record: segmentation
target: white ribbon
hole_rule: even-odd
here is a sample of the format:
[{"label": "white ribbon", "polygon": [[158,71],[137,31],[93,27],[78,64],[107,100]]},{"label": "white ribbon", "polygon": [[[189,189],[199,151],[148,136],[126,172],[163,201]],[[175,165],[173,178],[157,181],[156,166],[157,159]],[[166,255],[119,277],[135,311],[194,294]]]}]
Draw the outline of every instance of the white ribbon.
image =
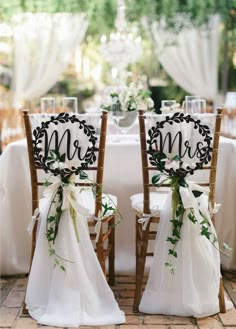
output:
[{"label": "white ribbon", "polygon": [[74,181],[71,180],[68,184],[64,184],[61,180],[60,177],[57,177],[56,181],[52,184],[48,186],[46,190],[44,192],[44,196],[50,197],[50,201],[52,202],[59,187],[61,186],[63,190],[63,196],[61,210],[64,211],[68,209],[73,208],[76,216],[70,215],[73,221],[73,223],[77,240],[79,243],[79,232],[78,232],[76,220],[77,220],[77,214],[79,214],[82,216],[86,217],[90,215],[89,209],[86,208],[78,202],[75,194],[76,190],[76,186],[74,185]]},{"label": "white ribbon", "polygon": [[208,187],[204,187],[195,183],[191,181],[185,180],[188,185],[189,186],[185,187],[179,186],[179,190],[184,208],[184,209],[188,209],[192,208],[194,210],[194,214],[199,224],[202,220],[202,217],[200,213],[204,214],[205,216],[209,217],[208,203],[204,201],[204,199],[200,196],[196,198],[193,193],[193,191],[196,191],[201,192],[207,194],[209,193],[209,189]]},{"label": "white ribbon", "polygon": [[74,199],[71,194],[76,192],[76,186],[71,182],[67,184],[63,184],[60,178],[58,176],[54,183],[48,186],[44,191],[44,196],[46,197],[50,197],[52,201],[53,197],[54,199],[55,194],[60,186],[62,186],[63,190],[62,211],[70,208],[70,206],[74,208],[77,212],[83,216],[88,216],[89,214],[89,210],[79,203],[78,203],[77,199]]},{"label": "white ribbon", "polygon": [[215,203],[214,202],[214,206],[213,208],[211,202],[209,202],[209,207],[210,215],[211,219],[213,215],[217,213],[221,206],[220,202],[219,204]]},{"label": "white ribbon", "polygon": [[186,180],[185,180],[188,185],[187,187],[182,187],[181,185],[179,189],[184,208],[186,209],[191,208],[198,207],[197,198],[196,199],[192,192],[192,191],[196,191],[208,194],[209,193],[209,189],[208,187],[204,187],[199,185],[194,182]]},{"label": "white ribbon", "polygon": [[100,233],[102,225],[102,221],[103,217],[102,215],[102,211],[100,210],[98,214],[98,217],[94,216],[90,217],[91,218],[96,221],[97,221],[94,228],[94,231],[96,234],[95,242],[97,243],[99,238]]},{"label": "white ribbon", "polygon": [[158,209],[153,212],[152,211],[156,208],[158,207],[156,207],[151,209],[151,213],[149,214],[147,214],[143,213],[142,217],[138,219],[138,223],[142,224],[142,230],[145,231],[149,222],[151,218],[152,217],[156,217],[154,216],[159,215],[159,209]]},{"label": "white ribbon", "polygon": [[62,182],[60,178],[58,176],[55,181],[52,184],[48,185],[46,189],[44,190],[43,195],[46,197],[50,197],[52,200],[56,192],[60,185],[62,185]]},{"label": "white ribbon", "polygon": [[28,226],[27,230],[30,235],[32,235],[33,230],[36,220],[39,220],[40,214],[39,210],[40,209],[36,208],[32,217],[32,219]]},{"label": "white ribbon", "polygon": [[75,193],[75,186],[71,184],[70,184],[63,186],[63,193],[62,208],[61,206],[62,211],[63,211],[70,208],[72,206],[76,211],[77,209],[75,198],[74,200],[72,196],[73,194],[71,193]]}]

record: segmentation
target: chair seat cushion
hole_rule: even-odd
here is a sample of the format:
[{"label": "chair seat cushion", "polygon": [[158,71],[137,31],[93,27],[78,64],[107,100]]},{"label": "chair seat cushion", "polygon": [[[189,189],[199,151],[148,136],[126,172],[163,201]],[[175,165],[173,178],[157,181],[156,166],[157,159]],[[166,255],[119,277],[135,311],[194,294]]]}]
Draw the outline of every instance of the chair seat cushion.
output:
[{"label": "chair seat cushion", "polygon": [[[95,196],[91,189],[80,189],[76,194],[76,196],[77,202],[89,211],[89,214],[94,215],[95,209]],[[108,210],[105,215],[104,217],[107,217],[111,215],[116,211],[117,203],[117,197],[113,195],[103,193],[102,196],[102,204],[106,204],[110,207],[114,209],[115,210]],[[104,210],[104,207],[101,209]]]},{"label": "chair seat cushion", "polygon": [[[168,193],[169,192],[151,192],[150,195],[150,210],[153,215],[155,212],[155,216],[159,216],[160,214],[160,212],[163,208],[167,199]],[[143,193],[139,193],[132,196],[131,197],[131,205],[133,209],[140,213],[143,213]]]},{"label": "chair seat cushion", "polygon": [[[86,216],[88,220],[92,220],[93,216],[95,212],[95,196],[92,190],[90,189],[80,189],[78,188],[76,192],[76,199],[78,206],[79,204],[80,213],[85,216]],[[114,209],[115,210],[110,209],[107,211],[104,217],[105,218],[111,215],[116,211],[117,205],[117,197],[113,195],[103,193],[102,196],[102,204],[106,204],[110,206],[109,207]],[[40,213],[47,205],[48,201],[48,197],[45,197],[40,199]],[[101,209],[104,210],[104,207]]]}]

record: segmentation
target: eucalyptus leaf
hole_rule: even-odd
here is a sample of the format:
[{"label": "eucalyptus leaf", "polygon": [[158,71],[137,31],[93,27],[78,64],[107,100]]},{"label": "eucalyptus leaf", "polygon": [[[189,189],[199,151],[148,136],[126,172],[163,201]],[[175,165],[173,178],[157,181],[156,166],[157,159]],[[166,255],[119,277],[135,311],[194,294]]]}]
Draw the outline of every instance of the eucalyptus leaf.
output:
[{"label": "eucalyptus leaf", "polygon": [[152,184],[156,185],[160,180],[163,174],[161,173],[159,174],[158,174],[152,177]]},{"label": "eucalyptus leaf", "polygon": [[203,193],[203,192],[196,190],[192,190],[192,192],[195,198],[196,198],[200,197]]}]

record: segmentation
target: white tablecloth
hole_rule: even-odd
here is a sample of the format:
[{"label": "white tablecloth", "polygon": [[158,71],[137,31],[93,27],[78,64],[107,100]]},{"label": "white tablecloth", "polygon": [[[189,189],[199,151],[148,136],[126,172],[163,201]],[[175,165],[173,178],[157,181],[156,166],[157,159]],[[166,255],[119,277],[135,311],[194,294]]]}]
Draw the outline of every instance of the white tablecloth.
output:
[{"label": "white tablecloth", "polygon": [[[31,200],[30,177],[26,145],[25,139],[8,145],[8,146],[0,158],[0,221],[1,225],[0,230],[1,251],[0,264],[1,274],[27,273],[29,271],[30,245],[31,238],[27,232],[27,227],[31,219]],[[105,188],[105,192],[116,195],[118,199],[118,207],[123,216],[123,220],[120,225],[116,228],[116,273],[134,273],[135,267],[135,218],[130,203],[130,196],[141,191],[142,183],[140,146],[138,140],[138,136],[129,135],[131,136],[123,136],[119,143],[112,142],[112,136],[108,136],[107,146],[105,160],[105,173],[104,178]],[[222,206],[216,217],[216,227],[219,237],[220,243],[224,242],[233,247],[232,259],[222,258],[222,264],[229,269],[236,269],[236,252],[235,248],[236,236],[236,173],[235,169],[236,157],[236,141],[224,138],[220,138],[220,142],[219,163],[217,175],[217,188],[216,199]]]}]

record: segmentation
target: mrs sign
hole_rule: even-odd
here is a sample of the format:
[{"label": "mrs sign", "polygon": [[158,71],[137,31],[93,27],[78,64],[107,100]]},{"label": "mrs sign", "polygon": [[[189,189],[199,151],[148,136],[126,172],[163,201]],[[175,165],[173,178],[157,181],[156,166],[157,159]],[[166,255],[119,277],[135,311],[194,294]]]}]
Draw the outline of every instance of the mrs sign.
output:
[{"label": "mrs sign", "polygon": [[[203,165],[211,161],[211,153],[212,149],[211,144],[212,138],[210,128],[206,125],[201,123],[201,121],[183,113],[179,113],[179,112],[170,117],[166,116],[165,120],[156,122],[156,126],[151,127],[148,131],[148,137],[147,141],[148,147],[148,151],[150,163],[158,168],[159,162],[157,158],[157,154],[166,154],[169,158],[169,155],[176,155],[183,160],[186,158],[189,159],[193,159],[193,163],[189,164],[183,168],[184,167],[175,170],[184,177],[188,174],[193,174],[195,170],[203,167]],[[173,168],[166,170],[168,174],[172,174],[175,172]],[[191,132],[190,136],[185,132],[189,130],[189,125],[192,125],[190,132]],[[193,140],[193,143],[189,140]],[[171,129],[172,132],[168,131]]]}]

